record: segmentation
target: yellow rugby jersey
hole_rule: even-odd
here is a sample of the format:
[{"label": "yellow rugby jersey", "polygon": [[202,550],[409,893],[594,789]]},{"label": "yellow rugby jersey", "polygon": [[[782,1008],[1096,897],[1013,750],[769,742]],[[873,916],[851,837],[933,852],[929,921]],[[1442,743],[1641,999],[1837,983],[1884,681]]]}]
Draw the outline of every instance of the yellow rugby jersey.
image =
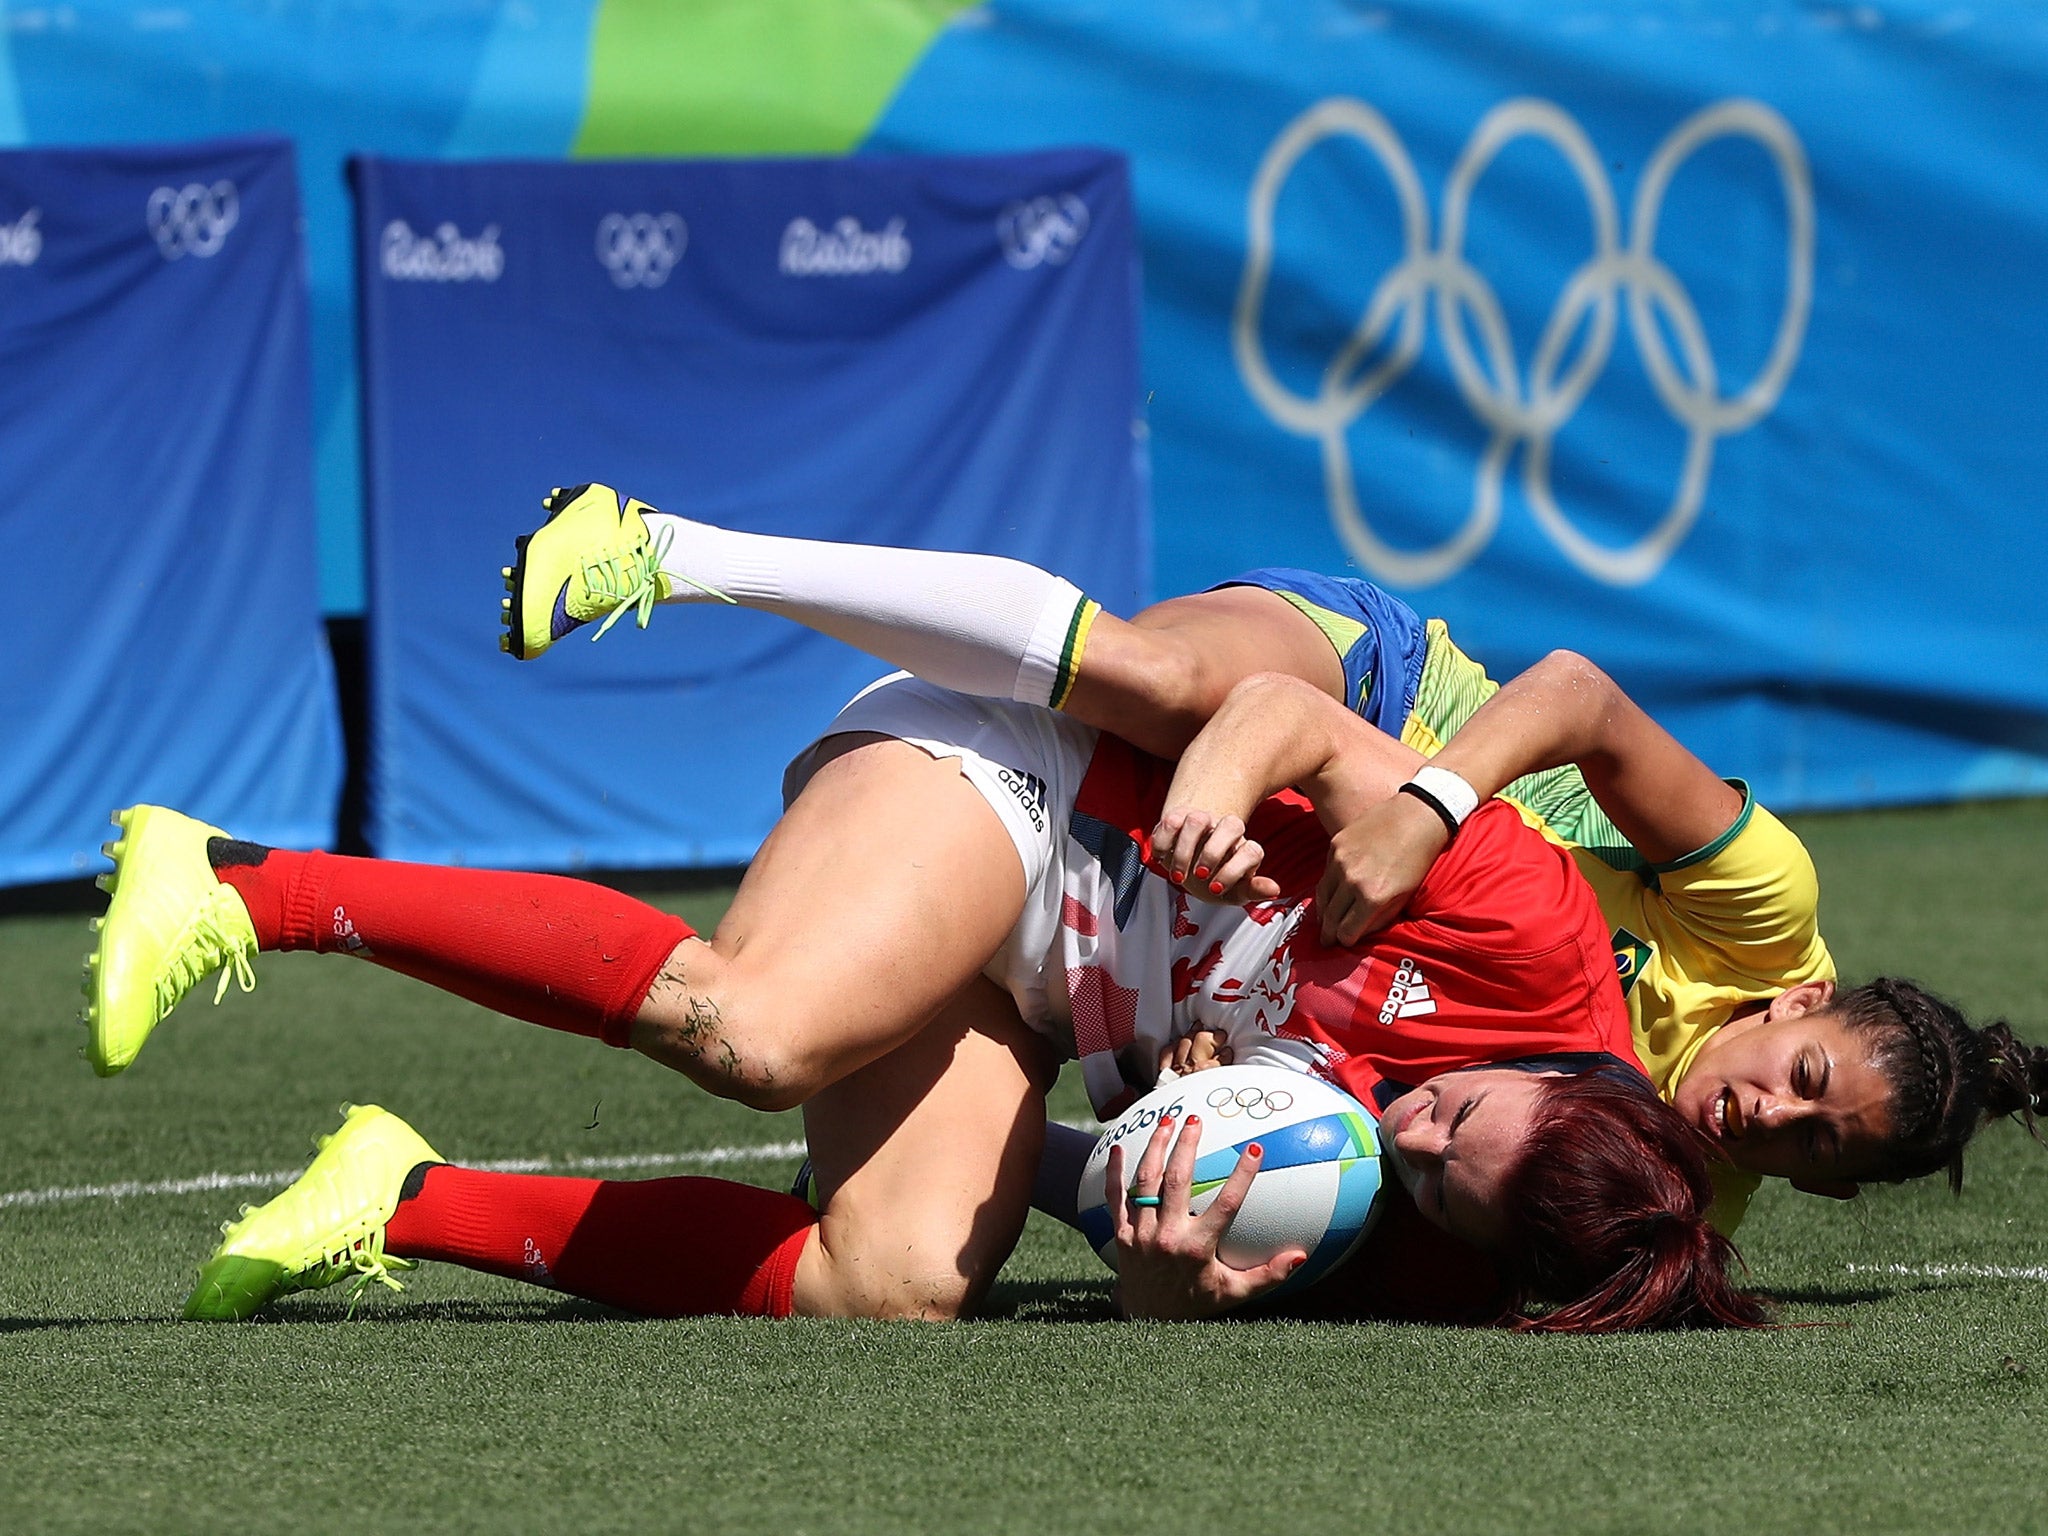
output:
[{"label": "yellow rugby jersey", "polygon": [[[1739,1009],[1809,980],[1834,979],[1836,967],[1817,929],[1818,878],[1804,845],[1771,813],[1755,803],[1744,783],[1742,811],[1715,842],[1667,865],[1646,865],[1600,812],[1575,767],[1526,776],[1503,791],[1529,824],[1568,849],[1595,892],[1610,929],[1617,969],[1628,1003],[1635,1047],[1660,1096],[1668,1100],[1707,1038]],[[1499,686],[1452,644],[1441,622],[1431,620],[1421,688],[1403,741],[1431,756]],[[1714,1169],[1718,1195],[1712,1217],[1719,1229],[1731,1232],[1761,1178],[1721,1165]]]},{"label": "yellow rugby jersey", "polygon": [[[1574,860],[1596,893],[1610,930],[1617,970],[1628,1004],[1635,1047],[1660,1096],[1668,1101],[1706,1040],[1739,1010],[1804,982],[1835,978],[1835,965],[1817,929],[1818,878],[1804,845],[1737,780],[1744,804],[1734,823],[1712,844],[1670,864],[1619,870],[1591,850],[1573,847]],[[1718,1195],[1710,1219],[1723,1232],[1733,1232],[1762,1177],[1723,1165],[1712,1167]],[[1562,843],[1538,815],[1518,805],[1525,819]]]}]

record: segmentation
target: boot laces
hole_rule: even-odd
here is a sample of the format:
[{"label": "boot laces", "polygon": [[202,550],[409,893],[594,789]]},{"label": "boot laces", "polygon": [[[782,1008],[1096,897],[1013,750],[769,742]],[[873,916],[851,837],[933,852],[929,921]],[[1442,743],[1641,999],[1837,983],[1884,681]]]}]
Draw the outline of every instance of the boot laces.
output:
[{"label": "boot laces", "polygon": [[[646,629],[659,597],[663,563],[674,541],[675,527],[665,523],[656,530],[651,539],[631,549],[612,552],[583,566],[581,576],[590,594],[615,605],[591,638],[600,639],[630,609],[635,612],[637,628]],[[735,600],[713,586],[690,577],[671,573],[671,577],[726,603],[735,605]]]},{"label": "boot laces", "polygon": [[348,1293],[347,1316],[352,1319],[363,1296],[373,1282],[395,1292],[403,1292],[404,1286],[391,1275],[391,1268],[406,1271],[417,1267],[416,1261],[386,1255],[383,1248],[384,1234],[382,1227],[337,1248],[324,1257],[323,1265],[327,1278],[321,1283],[333,1283],[353,1272],[356,1277]]},{"label": "boot laces", "polygon": [[218,1005],[233,982],[245,993],[255,990],[256,980],[252,960],[257,948],[251,937],[228,926],[234,908],[227,904],[240,900],[225,886],[215,892],[196,919],[156,980],[155,993],[159,1016],[166,1014],[185,994],[216,967],[221,969],[214,1000]]}]

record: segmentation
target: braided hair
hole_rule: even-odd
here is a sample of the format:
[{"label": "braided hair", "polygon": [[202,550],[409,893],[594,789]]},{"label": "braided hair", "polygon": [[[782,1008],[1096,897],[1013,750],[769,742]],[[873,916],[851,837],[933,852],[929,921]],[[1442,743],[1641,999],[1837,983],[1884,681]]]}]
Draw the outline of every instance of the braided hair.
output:
[{"label": "braided hair", "polygon": [[1899,1182],[1946,1170],[1952,1190],[1962,1189],[1964,1146],[1990,1118],[2018,1116],[2037,1141],[2042,1139],[2035,1117],[2048,1113],[2048,1049],[2025,1045],[2003,1019],[1975,1030],[1958,1008],[1904,979],[1881,977],[1837,997],[1830,1011],[1839,1013],[1846,1025],[1874,1039],[1873,1063],[1890,1084],[1893,1128],[1877,1170],[1870,1177],[1883,1182]]}]

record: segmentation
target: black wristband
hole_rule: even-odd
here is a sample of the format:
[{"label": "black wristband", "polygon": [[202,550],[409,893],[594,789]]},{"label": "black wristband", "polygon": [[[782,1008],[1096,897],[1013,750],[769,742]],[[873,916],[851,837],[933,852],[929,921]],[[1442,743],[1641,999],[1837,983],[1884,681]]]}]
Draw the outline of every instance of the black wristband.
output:
[{"label": "black wristband", "polygon": [[1454,840],[1461,825],[1450,809],[1431,792],[1412,780],[1399,785],[1399,792],[1411,795],[1431,808],[1443,822],[1449,838]]}]

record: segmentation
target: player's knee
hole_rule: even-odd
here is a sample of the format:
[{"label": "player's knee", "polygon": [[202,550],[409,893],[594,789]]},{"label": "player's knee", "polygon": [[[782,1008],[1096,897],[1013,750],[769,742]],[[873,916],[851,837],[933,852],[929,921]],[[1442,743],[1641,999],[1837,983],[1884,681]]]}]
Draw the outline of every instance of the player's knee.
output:
[{"label": "player's knee", "polygon": [[829,1082],[812,1054],[793,1044],[790,1036],[747,1027],[745,1010],[734,1010],[703,997],[691,997],[673,1006],[649,1006],[633,1026],[632,1045],[639,1051],[679,1071],[708,1092],[761,1111],[778,1112],[799,1107]]},{"label": "player's knee", "polygon": [[799,1108],[830,1082],[807,1053],[793,1049],[785,1042],[742,1038],[724,1042],[718,1071],[721,1095],[763,1112],[781,1112]]},{"label": "player's knee", "polygon": [[761,1063],[747,1073],[732,1080],[731,1091],[724,1095],[752,1109],[767,1113],[779,1113],[799,1108],[825,1085],[770,1063]]},{"label": "player's knee", "polygon": [[[953,1321],[966,1314],[980,1291],[967,1277],[943,1266],[925,1266],[913,1262],[893,1267],[891,1273],[870,1273],[853,1309],[857,1315],[879,1320],[902,1321]],[[903,1257],[914,1260],[914,1253]]]}]

